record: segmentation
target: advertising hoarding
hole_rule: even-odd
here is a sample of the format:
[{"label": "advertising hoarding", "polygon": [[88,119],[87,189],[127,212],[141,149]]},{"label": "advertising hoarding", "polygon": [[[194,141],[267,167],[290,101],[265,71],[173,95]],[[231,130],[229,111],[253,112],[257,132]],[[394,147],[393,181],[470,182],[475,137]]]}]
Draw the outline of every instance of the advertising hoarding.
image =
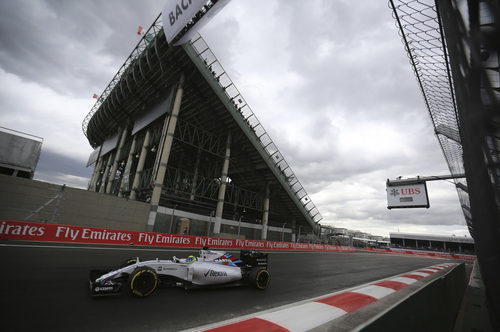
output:
[{"label": "advertising hoarding", "polygon": [[168,44],[170,44],[175,38],[194,17],[199,12],[205,7],[206,13],[195,23],[196,29],[191,28],[176,44],[177,45],[187,42],[197,30],[198,30],[204,25],[219,11],[230,1],[228,0],[211,1],[203,0],[169,0],[163,9],[162,14],[164,33]]},{"label": "advertising hoarding", "polygon": [[420,183],[406,184],[386,184],[387,199],[388,205],[388,209],[397,208],[418,208],[422,207],[429,208],[429,203],[426,184],[424,181]]},{"label": "advertising hoarding", "polygon": [[171,247],[178,248],[199,248],[206,246],[215,249],[236,249],[259,250],[290,250],[313,251],[330,251],[353,252],[353,247],[323,244],[307,243],[284,242],[257,240],[211,237],[160,233],[91,227],[71,225],[53,224],[7,220],[0,220],[0,240],[50,242],[73,243],[100,244],[138,246]]}]

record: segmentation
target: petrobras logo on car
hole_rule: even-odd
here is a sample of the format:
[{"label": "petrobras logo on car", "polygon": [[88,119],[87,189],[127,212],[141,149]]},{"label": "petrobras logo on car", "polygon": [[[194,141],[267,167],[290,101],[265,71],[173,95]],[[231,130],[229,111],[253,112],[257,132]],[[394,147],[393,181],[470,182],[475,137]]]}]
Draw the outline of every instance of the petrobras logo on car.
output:
[{"label": "petrobras logo on car", "polygon": [[223,271],[215,271],[211,269],[210,269],[203,275],[206,277],[223,277],[227,276],[227,272]]},{"label": "petrobras logo on car", "polygon": [[102,287],[97,287],[93,290],[95,290],[95,292],[104,291],[108,291],[113,290],[113,286],[104,286]]}]

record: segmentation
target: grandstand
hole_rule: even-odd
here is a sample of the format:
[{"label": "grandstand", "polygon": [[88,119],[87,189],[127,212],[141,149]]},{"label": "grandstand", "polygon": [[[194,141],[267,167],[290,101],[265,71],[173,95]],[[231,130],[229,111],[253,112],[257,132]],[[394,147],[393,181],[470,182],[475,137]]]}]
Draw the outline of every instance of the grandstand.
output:
[{"label": "grandstand", "polygon": [[403,248],[436,251],[443,251],[468,254],[474,254],[475,252],[473,239],[469,237],[434,235],[421,234],[403,233],[398,232],[396,233],[390,233],[390,245],[393,247],[399,247]]},{"label": "grandstand", "polygon": [[167,44],[159,15],[102,94],[83,122],[83,131],[94,150],[87,165],[95,167],[87,190],[150,203],[151,207],[148,223],[149,230],[171,233],[181,232],[192,235],[235,236],[244,238],[295,241],[297,232],[320,235],[319,221],[323,218],[289,165],[209,47],[199,34],[182,47]]}]

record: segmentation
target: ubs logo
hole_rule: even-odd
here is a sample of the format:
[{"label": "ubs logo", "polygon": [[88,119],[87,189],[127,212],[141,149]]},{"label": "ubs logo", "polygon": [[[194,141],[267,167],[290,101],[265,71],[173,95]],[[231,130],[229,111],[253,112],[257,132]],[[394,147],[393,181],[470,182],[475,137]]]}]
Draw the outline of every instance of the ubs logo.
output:
[{"label": "ubs logo", "polygon": [[393,188],[392,190],[391,188],[390,195],[395,197],[399,195],[399,191],[398,190]]}]

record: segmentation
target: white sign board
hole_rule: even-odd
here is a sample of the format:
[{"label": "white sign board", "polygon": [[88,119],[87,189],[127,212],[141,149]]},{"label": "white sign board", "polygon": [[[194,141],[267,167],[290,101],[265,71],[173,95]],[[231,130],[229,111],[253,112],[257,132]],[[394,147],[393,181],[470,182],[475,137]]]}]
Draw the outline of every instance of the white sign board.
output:
[{"label": "white sign board", "polygon": [[397,208],[413,208],[422,207],[429,208],[429,203],[426,186],[425,182],[421,183],[411,184],[394,185],[394,184],[386,186],[387,197],[388,205],[388,209]]},{"label": "white sign board", "polygon": [[[169,0],[163,9],[162,13],[162,17],[164,32],[169,45],[172,41],[201,9],[209,2],[206,0]],[[200,29],[205,24],[230,0],[220,0],[210,7],[210,8],[196,24],[196,30]],[[178,41],[176,45],[186,42],[192,37],[194,29],[191,27],[187,34]]]}]

